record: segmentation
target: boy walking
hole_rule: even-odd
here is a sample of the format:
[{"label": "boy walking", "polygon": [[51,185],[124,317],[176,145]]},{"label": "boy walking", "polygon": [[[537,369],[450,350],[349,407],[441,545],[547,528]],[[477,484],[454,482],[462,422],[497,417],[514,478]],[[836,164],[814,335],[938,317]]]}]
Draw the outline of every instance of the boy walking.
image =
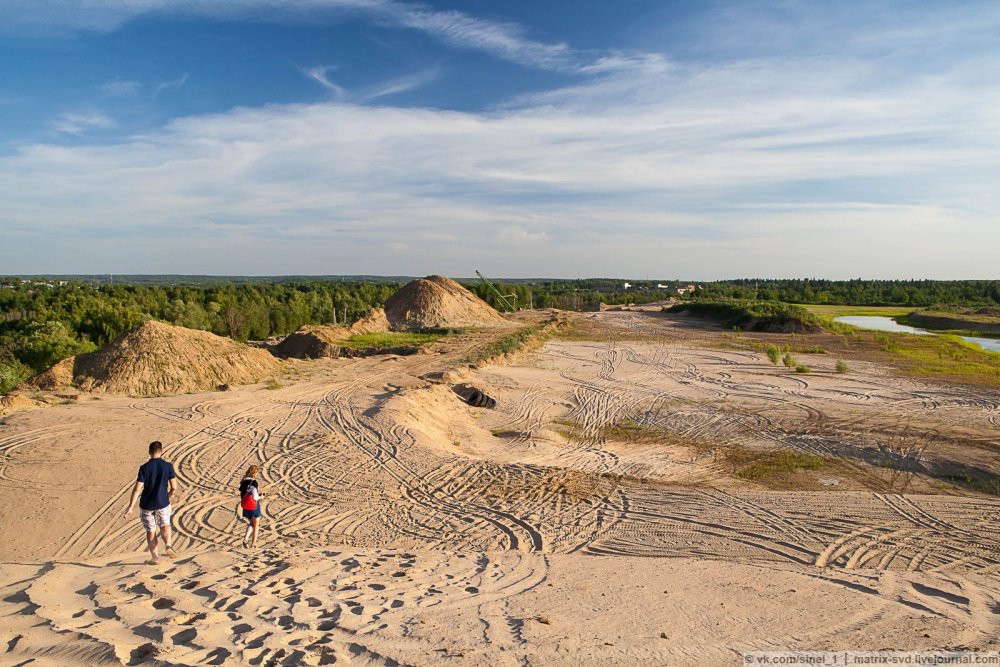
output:
[{"label": "boy walking", "polygon": [[133,488],[129,505],[122,518],[127,519],[131,516],[138,498],[141,522],[147,532],[147,544],[153,564],[160,559],[157,553],[158,537],[162,538],[167,556],[172,559],[177,556],[171,545],[170,520],[172,509],[169,501],[176,488],[175,473],[172,465],[162,459],[163,447],[159,440],[149,444],[149,461],[140,466],[136,482]]}]

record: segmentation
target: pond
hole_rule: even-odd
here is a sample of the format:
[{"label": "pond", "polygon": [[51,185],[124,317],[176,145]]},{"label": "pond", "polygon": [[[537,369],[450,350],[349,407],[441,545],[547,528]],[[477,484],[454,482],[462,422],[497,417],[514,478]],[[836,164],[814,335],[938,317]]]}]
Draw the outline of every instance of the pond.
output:
[{"label": "pond", "polygon": [[[866,329],[918,335],[934,335],[934,332],[918,328],[900,324],[891,318],[883,316],[842,316],[834,318],[835,321]],[[1000,339],[966,336],[961,336],[962,339],[975,344],[986,350],[1000,353]]]}]

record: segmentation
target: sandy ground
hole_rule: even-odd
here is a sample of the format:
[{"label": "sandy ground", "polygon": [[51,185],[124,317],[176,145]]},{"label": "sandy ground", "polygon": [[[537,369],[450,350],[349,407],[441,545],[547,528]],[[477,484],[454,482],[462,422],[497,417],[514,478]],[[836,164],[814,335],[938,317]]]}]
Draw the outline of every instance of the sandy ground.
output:
[{"label": "sandy ground", "polygon": [[[255,387],[158,399],[94,398],[13,414],[0,422],[0,664],[121,664],[737,664],[743,650],[1000,648],[1000,503],[923,474],[903,480],[873,463],[879,441],[894,428],[921,433],[924,471],[1000,471],[1000,392],[947,386],[896,377],[887,369],[853,360],[850,374],[834,374],[832,355],[796,355],[815,369],[805,376],[774,367],[760,353],[726,348],[723,334],[657,314],[610,312],[578,316],[580,336],[553,339],[536,352],[474,371],[463,365],[470,352],[501,332],[468,334],[444,340],[413,356],[293,362],[280,390]],[[181,482],[174,517],[180,560],[145,566],[139,522],[119,518],[147,442],[162,439]],[[781,447],[824,458],[830,465],[794,474],[783,490],[735,477],[714,448],[722,443],[756,450]],[[234,513],[237,481],[250,462],[260,464],[265,517],[262,544],[246,554]],[[453,384],[474,384],[499,400],[496,410],[473,409],[459,400]],[[615,437],[614,425],[635,425],[643,437]]]}]

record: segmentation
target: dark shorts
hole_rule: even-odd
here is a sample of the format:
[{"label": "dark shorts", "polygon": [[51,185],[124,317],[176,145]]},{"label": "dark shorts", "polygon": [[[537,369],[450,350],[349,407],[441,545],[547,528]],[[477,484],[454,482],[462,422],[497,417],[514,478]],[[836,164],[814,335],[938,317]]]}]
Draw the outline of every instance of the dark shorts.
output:
[{"label": "dark shorts", "polygon": [[257,506],[254,510],[249,510],[243,509],[242,512],[243,518],[248,520],[261,517],[261,505],[259,502]]}]

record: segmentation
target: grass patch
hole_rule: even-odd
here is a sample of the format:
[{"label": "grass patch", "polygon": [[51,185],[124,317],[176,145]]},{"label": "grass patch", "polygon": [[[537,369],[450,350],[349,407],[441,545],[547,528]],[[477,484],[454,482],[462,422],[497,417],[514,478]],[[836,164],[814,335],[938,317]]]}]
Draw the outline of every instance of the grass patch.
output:
[{"label": "grass patch", "polygon": [[787,345],[780,346],[733,334],[725,334],[726,346],[731,348],[743,350],[751,350],[764,353],[772,363],[777,364],[781,362],[782,355],[788,352],[808,354],[828,354],[827,349],[817,345],[806,346],[800,345]]},{"label": "grass patch", "polygon": [[267,390],[276,390],[281,388],[282,386],[277,380],[272,378],[273,379],[268,380],[264,387]]},{"label": "grass patch", "polygon": [[524,347],[531,339],[542,331],[545,325],[531,325],[523,328],[499,339],[493,341],[476,350],[473,354],[466,358],[465,363],[473,364],[506,354],[512,353]]},{"label": "grass patch", "polygon": [[[593,435],[599,441],[637,445],[658,445],[666,447],[685,447],[705,454],[717,448],[718,443],[682,435],[654,426],[640,423],[627,417],[618,422],[604,425]],[[554,430],[570,440],[575,439],[580,436],[583,429],[582,425],[574,421],[565,418],[553,420]]]},{"label": "grass patch", "polygon": [[1000,480],[996,479],[984,479],[965,474],[960,476],[951,476],[942,478],[954,485],[964,487],[976,491],[996,496],[1000,496]]},{"label": "grass patch", "polygon": [[[729,474],[741,479],[758,482],[775,489],[800,488],[801,480],[791,479],[797,472],[819,470],[832,464],[836,469],[837,463],[818,456],[789,449],[773,450],[756,450],[737,444],[686,437],[626,418],[618,423],[605,425],[598,435],[605,441],[653,445],[685,447],[695,452],[700,456],[708,455],[728,469]],[[579,434],[580,424],[568,419],[557,419],[552,422],[565,428],[557,430],[571,438]]]},{"label": "grass patch", "polygon": [[944,379],[953,378],[989,385],[1000,385],[1000,353],[989,352],[954,335],[930,335],[920,336],[877,333],[871,338],[883,351],[891,354],[903,363],[897,365],[906,375],[935,377]]},{"label": "grass patch", "polygon": [[582,341],[605,340],[608,334],[603,330],[597,330],[589,331],[585,328],[580,326],[581,322],[571,320],[558,329],[554,335],[561,340],[576,341]]},{"label": "grass patch", "polygon": [[819,316],[830,319],[842,316],[874,316],[897,317],[909,314],[915,310],[913,307],[893,306],[867,306],[845,305],[830,305],[800,304],[801,307]]},{"label": "grass patch", "polygon": [[601,437],[606,440],[626,442],[638,444],[646,444],[655,443],[672,444],[670,435],[664,431],[638,423],[629,417],[617,423],[605,425],[600,432]]},{"label": "grass patch", "polygon": [[356,349],[385,348],[404,347],[419,347],[440,338],[446,334],[440,333],[385,332],[353,335],[342,343],[345,347]]},{"label": "grass patch", "polygon": [[733,474],[737,477],[753,481],[766,482],[778,477],[804,470],[817,470],[823,467],[825,463],[824,459],[816,456],[791,450],[763,451],[753,450],[738,446],[723,449],[723,458],[730,466]]}]

